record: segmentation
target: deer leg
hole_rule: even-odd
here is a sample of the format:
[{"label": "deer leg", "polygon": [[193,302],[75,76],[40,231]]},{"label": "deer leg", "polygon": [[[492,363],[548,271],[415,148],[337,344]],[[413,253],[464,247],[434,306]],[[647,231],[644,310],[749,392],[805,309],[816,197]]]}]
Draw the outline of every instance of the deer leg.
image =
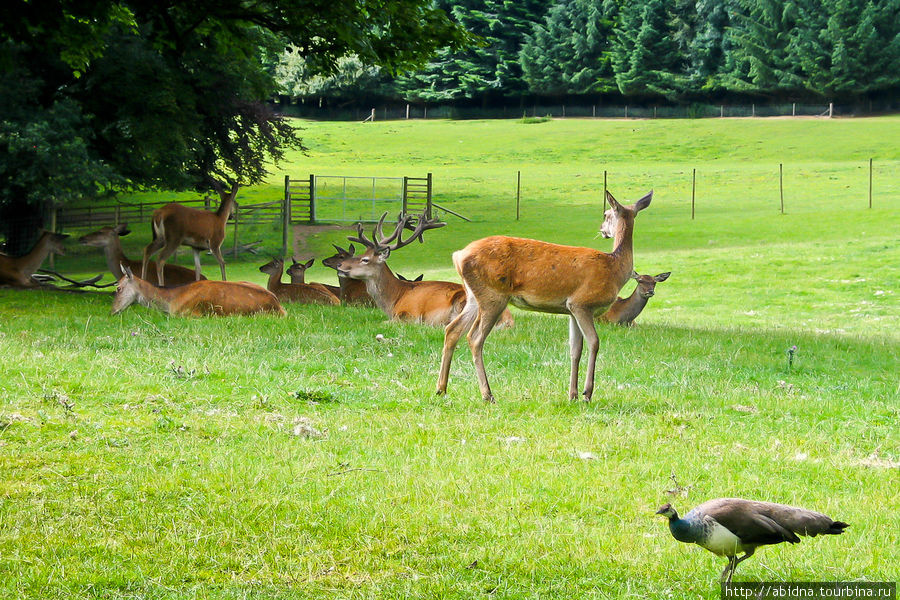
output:
[{"label": "deer leg", "polygon": [[195,281],[199,281],[201,274],[201,269],[200,250],[196,248],[192,248],[193,252],[195,267]]},{"label": "deer leg", "polygon": [[[225,264],[221,251],[221,245],[216,248],[210,248],[211,252],[215,257],[219,264],[221,272],[222,281],[226,281]],[[199,278],[199,270],[198,272],[198,280]]]},{"label": "deer leg", "polygon": [[488,382],[483,361],[483,346],[487,336],[493,328],[502,312],[506,307],[508,299],[500,297],[479,298],[478,305],[478,315],[467,337],[472,353],[483,401],[491,403],[495,401]]},{"label": "deer leg", "polygon": [[440,370],[437,385],[437,395],[445,394],[448,383],[450,368],[454,351],[462,334],[470,330],[478,313],[478,304],[471,294],[467,299],[462,311],[445,327],[445,338],[442,353]]},{"label": "deer leg", "polygon": [[177,249],[181,242],[177,240],[171,240],[166,243],[162,250],[161,250],[157,259],[157,285],[161,287],[165,286],[164,279],[164,272],[165,262]]},{"label": "deer leg", "polygon": [[142,279],[146,279],[147,275],[147,267],[150,256],[151,256],[158,251],[165,245],[165,241],[157,236],[145,248],[143,254],[141,277]]},{"label": "deer leg", "polygon": [[585,385],[583,393],[585,401],[590,401],[593,393],[596,361],[599,348],[599,339],[594,326],[592,310],[580,307],[570,306],[569,309],[581,332],[587,343],[589,352]]},{"label": "deer leg", "polygon": [[583,336],[575,318],[570,315],[569,326],[569,345],[571,361],[569,396],[569,400],[575,400],[578,393],[578,379],[579,365],[582,354],[583,346]]}]

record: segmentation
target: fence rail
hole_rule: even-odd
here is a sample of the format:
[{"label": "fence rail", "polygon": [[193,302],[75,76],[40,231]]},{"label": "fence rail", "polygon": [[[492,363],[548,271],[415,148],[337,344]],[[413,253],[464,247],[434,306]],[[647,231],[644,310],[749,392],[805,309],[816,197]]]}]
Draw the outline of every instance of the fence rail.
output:
[{"label": "fence rail", "polygon": [[[293,224],[304,223],[376,221],[383,212],[424,212],[431,217],[432,177],[430,173],[424,178],[388,177],[319,176],[312,174],[302,179],[285,178],[283,198],[273,201],[250,204],[238,203],[226,225],[232,227],[233,252],[237,253],[241,247],[239,231],[245,226],[281,223],[282,229],[282,251],[286,253],[290,243],[290,229]],[[149,221],[154,210],[169,203],[168,201],[131,203],[119,202],[57,209],[50,217],[51,227],[57,231],[98,229],[104,226],[123,223],[137,224]],[[205,210],[216,210],[220,202],[210,197],[181,201],[183,205]]]}]

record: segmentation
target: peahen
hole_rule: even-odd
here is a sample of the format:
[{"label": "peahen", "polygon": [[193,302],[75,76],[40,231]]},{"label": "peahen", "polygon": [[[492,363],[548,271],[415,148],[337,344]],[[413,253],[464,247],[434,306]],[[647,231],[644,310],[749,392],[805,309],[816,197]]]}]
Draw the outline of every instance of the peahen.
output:
[{"label": "peahen", "polygon": [[[820,534],[841,534],[848,523],[833,520],[824,514],[788,505],[733,498],[720,498],[708,501],[696,507],[681,518],[671,504],[662,505],[656,513],[668,517],[670,531],[676,540],[687,543],[695,543],[718,555],[727,557],[729,562],[721,576],[721,581],[730,582],[737,564],[750,557],[758,547],[784,542],[799,543],[801,535],[813,537]],[[738,558],[739,553],[745,554]]]}]

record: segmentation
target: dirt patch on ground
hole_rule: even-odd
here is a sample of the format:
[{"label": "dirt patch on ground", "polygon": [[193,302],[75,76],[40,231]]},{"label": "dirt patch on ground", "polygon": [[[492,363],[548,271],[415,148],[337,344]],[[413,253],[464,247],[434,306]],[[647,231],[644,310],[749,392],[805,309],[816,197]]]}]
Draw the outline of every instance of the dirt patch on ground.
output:
[{"label": "dirt patch on ground", "polygon": [[333,231],[346,230],[348,235],[355,234],[355,228],[351,226],[335,225],[293,225],[293,252],[292,256],[299,260],[303,260],[311,258],[317,258],[307,244],[307,237],[328,231]]}]

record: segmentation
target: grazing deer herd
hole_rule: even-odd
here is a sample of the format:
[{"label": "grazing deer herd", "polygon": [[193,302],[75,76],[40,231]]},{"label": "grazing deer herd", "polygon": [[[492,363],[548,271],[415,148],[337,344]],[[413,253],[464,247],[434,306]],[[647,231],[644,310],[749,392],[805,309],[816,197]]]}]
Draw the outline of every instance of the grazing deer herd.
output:
[{"label": "grazing deer herd", "polygon": [[[151,242],[145,247],[141,261],[127,259],[119,238],[130,233],[126,224],[105,227],[79,238],[81,244],[103,249],[107,266],[117,280],[112,312],[117,314],[136,302],[178,316],[269,314],[286,315],[282,303],[379,307],[389,319],[444,327],[444,341],[437,383],[437,394],[446,393],[454,350],[463,334],[467,336],[483,401],[494,402],[483,360],[484,341],[495,326],[512,327],[514,323],[508,304],[524,310],[568,315],[571,364],[569,398],[578,398],[579,368],[585,345],[589,350],[582,396],[589,401],[593,393],[596,361],[600,344],[594,322],[631,326],[654,293],[656,285],[671,274],[639,275],[633,270],[633,233],[636,214],[651,205],[652,191],[631,205],[621,204],[607,191],[608,208],[600,231],[604,238],[613,238],[612,252],[505,236],[493,236],[471,242],[451,257],[462,283],[405,278],[394,273],[386,263],[391,253],[423,239],[425,232],[443,227],[445,223],[419,215],[401,214],[389,235],[384,232],[386,212],[374,226],[370,239],[359,223],[347,249],[335,245],[336,254],[323,258],[322,264],[337,271],[337,285],[306,281],[305,273],[315,262],[293,260],[287,271],[290,283],[283,283],[284,261],[276,257],[258,269],[269,277],[266,288],[248,282],[228,282],[221,250],[226,222],[235,207],[239,186],[235,183],[228,192],[218,181],[214,186],[221,200],[216,211],[200,210],[172,202],[156,210],[151,217]],[[0,254],[0,284],[35,288],[40,284],[32,277],[50,252],[63,253],[62,235],[45,231],[29,254],[15,258]],[[201,274],[200,251],[209,251],[219,263],[222,281],[211,281]],[[192,248],[195,269],[165,263],[181,244]],[[617,295],[630,278],[638,283],[633,293],[624,299]],[[353,243],[362,245],[359,255]],[[149,259],[159,251],[156,262]]]}]

